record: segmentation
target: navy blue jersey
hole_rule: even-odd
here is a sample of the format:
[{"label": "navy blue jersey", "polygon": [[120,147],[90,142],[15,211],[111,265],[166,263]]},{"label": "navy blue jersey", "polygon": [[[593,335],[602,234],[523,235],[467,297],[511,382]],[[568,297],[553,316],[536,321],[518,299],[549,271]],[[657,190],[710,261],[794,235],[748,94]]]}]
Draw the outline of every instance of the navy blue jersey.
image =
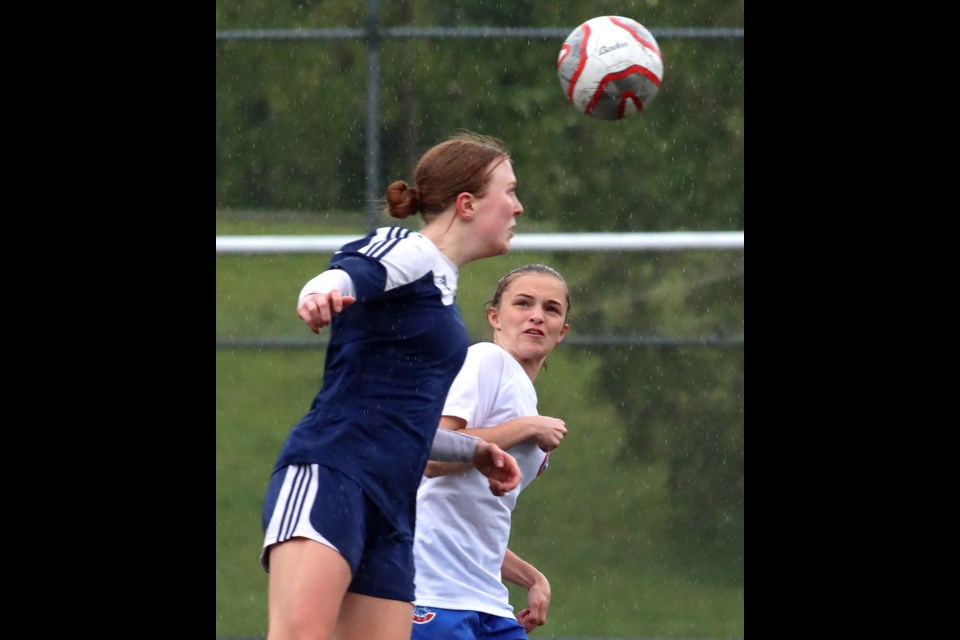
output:
[{"label": "navy blue jersey", "polygon": [[470,339],[454,299],[458,270],[431,241],[415,231],[386,226],[336,251],[329,267],[346,270],[356,286],[356,302],[333,317],[322,385],[307,414],[294,426],[281,451],[275,469],[294,463],[317,463],[335,468],[356,481],[400,531],[412,534],[416,494],[448,391],[465,358]]}]

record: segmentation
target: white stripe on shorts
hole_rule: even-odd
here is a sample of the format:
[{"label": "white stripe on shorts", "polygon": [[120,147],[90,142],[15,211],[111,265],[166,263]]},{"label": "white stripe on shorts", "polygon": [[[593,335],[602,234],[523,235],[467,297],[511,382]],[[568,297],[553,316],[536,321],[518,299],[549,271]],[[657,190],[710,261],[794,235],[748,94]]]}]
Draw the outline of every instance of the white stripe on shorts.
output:
[{"label": "white stripe on shorts", "polygon": [[287,467],[285,478],[266,532],[260,558],[260,562],[265,571],[269,572],[269,557],[267,550],[269,546],[296,537],[302,537],[317,541],[339,552],[335,546],[315,530],[310,520],[310,514],[318,489],[318,464],[295,464]]}]

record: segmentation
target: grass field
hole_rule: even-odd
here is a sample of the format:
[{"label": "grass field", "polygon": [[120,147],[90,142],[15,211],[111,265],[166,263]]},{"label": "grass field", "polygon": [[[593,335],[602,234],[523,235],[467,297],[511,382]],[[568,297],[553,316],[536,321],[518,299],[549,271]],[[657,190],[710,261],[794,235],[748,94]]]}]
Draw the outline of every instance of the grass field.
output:
[{"label": "grass field", "polygon": [[[742,559],[719,556],[707,549],[680,543],[691,536],[670,524],[671,505],[663,467],[626,461],[619,455],[624,437],[614,407],[597,400],[584,382],[590,379],[599,363],[589,350],[561,345],[537,381],[540,413],[564,418],[571,432],[553,455],[548,470],[519,498],[510,548],[542,570],[552,582],[553,598],[548,625],[537,632],[537,637],[743,637],[744,627]],[[221,350],[216,351],[216,631],[218,637],[255,637],[266,633],[266,576],[257,563],[262,537],[260,517],[263,494],[274,459],[291,425],[303,415],[320,384],[323,350]],[[286,256],[217,256],[217,337],[312,337],[294,314],[295,297],[303,283],[325,267],[330,256],[294,255]],[[483,310],[497,278],[512,267],[529,261],[549,261],[549,255],[513,254],[468,265],[462,270],[458,300],[474,339],[487,338]],[[362,229],[332,222],[289,220],[278,225],[242,217],[218,217],[217,235],[252,233],[362,234]],[[512,605],[522,609],[526,600],[522,591],[511,587]]]}]

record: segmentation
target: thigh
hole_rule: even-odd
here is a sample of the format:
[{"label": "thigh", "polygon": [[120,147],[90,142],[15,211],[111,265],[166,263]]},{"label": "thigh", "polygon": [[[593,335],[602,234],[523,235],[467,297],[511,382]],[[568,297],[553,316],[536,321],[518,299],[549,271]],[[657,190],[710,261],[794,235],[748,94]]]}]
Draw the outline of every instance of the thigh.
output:
[{"label": "thigh", "polygon": [[344,598],[336,628],[334,640],[411,640],[412,614],[413,606],[410,602],[372,597],[355,593],[347,593]]},{"label": "thigh", "polygon": [[306,538],[294,538],[274,545],[271,550],[268,598],[269,637],[328,637],[334,628],[351,576],[348,564],[338,552],[323,544]]}]

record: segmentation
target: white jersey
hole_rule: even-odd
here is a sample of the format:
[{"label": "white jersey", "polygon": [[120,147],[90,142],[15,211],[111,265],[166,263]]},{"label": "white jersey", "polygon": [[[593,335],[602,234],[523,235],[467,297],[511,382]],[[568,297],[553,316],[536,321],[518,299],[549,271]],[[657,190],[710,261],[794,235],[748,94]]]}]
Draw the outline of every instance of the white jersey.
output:
[{"label": "white jersey", "polygon": [[[415,604],[421,606],[476,611],[507,617],[514,617],[507,587],[501,581],[500,569],[508,546],[512,513],[520,491],[531,483],[546,466],[549,455],[531,441],[525,441],[507,450],[516,458],[522,474],[521,485],[502,497],[492,496],[487,478],[474,468],[463,472],[430,479],[424,477],[418,490],[414,549],[416,597]],[[442,414],[464,418],[467,428],[488,428],[522,416],[537,415],[537,395],[533,384],[517,360],[498,345],[483,341],[470,347],[465,362],[450,388]]]}]

